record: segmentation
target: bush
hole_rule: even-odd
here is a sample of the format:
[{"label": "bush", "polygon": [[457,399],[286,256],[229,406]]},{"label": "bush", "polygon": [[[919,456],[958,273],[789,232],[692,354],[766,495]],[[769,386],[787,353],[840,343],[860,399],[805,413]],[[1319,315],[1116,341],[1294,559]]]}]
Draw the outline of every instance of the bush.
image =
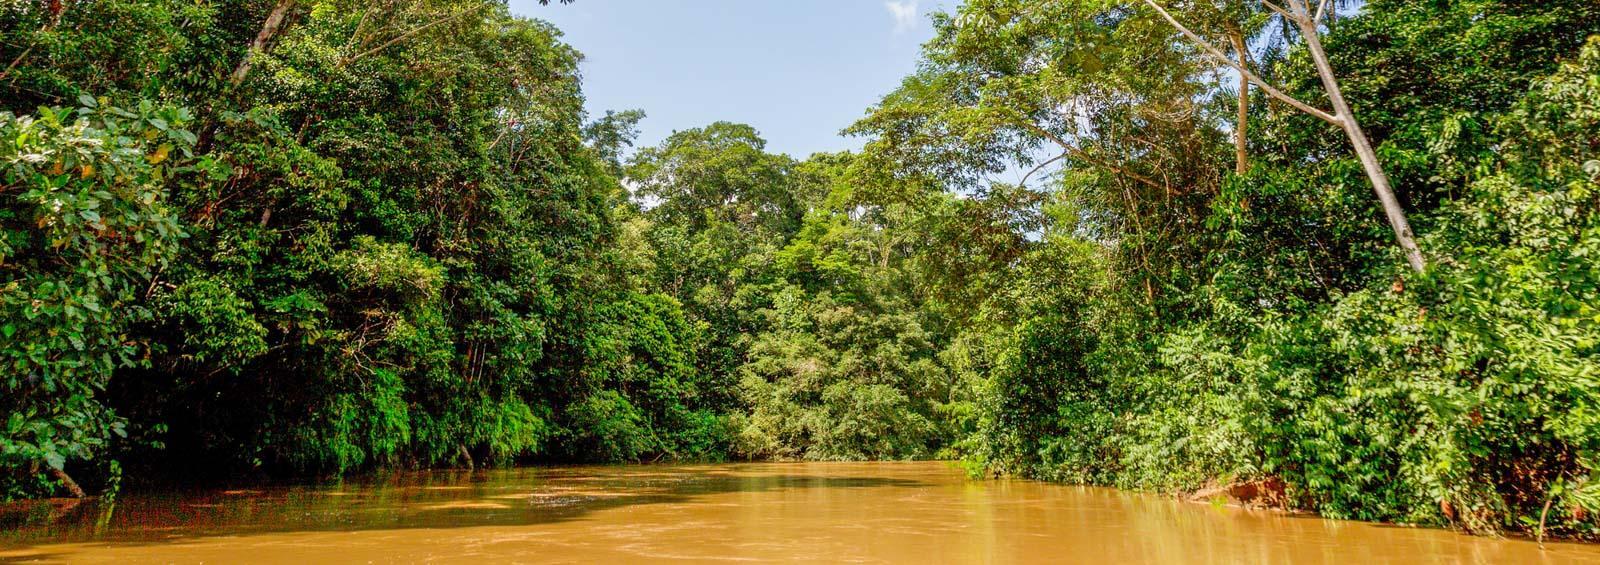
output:
[{"label": "bush", "polygon": [[69,459],[88,460],[113,436],[125,436],[124,422],[98,398],[114,370],[149,363],[141,351],[143,343],[128,335],[129,327],[152,316],[146,301],[157,283],[154,279],[174,256],[183,235],[175,212],[167,205],[166,184],[187,167],[195,136],[184,129],[190,118],[185,110],[142,103],[130,111],[84,96],[78,109],[42,108],[32,117],[0,112],[0,161],[4,167],[0,201],[0,374],[0,415],[0,468],[62,470]]}]

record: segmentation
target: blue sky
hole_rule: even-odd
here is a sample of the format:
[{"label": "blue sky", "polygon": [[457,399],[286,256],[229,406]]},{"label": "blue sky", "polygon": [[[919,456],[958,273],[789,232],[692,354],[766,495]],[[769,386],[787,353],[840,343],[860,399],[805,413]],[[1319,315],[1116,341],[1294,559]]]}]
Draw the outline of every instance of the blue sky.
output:
[{"label": "blue sky", "polygon": [[606,110],[642,109],[649,115],[642,124],[638,146],[654,145],[672,132],[724,120],[752,124],[768,141],[768,150],[802,158],[814,152],[859,148],[862,140],[838,136],[838,131],[852,123],[915,68],[920,44],[933,35],[926,13],[949,6],[939,0],[576,0],[573,4],[541,6],[534,0],[510,0],[512,12],[553,22],[566,34],[566,41],[586,55],[582,68],[588,111],[596,117]]}]

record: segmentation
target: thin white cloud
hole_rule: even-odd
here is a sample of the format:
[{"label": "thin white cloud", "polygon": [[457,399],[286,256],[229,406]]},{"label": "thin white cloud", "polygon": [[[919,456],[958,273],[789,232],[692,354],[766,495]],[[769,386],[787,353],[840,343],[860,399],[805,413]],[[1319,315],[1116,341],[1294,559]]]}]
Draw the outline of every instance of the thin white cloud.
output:
[{"label": "thin white cloud", "polygon": [[918,22],[918,0],[886,0],[884,4],[894,20],[894,33],[904,33],[916,29]]}]

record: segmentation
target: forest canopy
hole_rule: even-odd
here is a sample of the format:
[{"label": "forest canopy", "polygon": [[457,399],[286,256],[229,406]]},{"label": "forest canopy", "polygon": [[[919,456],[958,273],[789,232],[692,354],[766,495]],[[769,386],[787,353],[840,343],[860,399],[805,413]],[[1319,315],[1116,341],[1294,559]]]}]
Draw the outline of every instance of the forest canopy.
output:
[{"label": "forest canopy", "polygon": [[115,491],[122,482],[328,476],[385,468],[476,467],[542,462],[959,459],[973,475],[1004,475],[1177,493],[1230,485],[1272,485],[1277,504],[1339,517],[1446,525],[1481,533],[1540,530],[1581,537],[1600,536],[1600,8],[1593,0],[1368,0],[1364,2],[973,0],[938,15],[916,70],[847,128],[863,149],[798,157],[772,152],[754,126],[718,121],[634,148],[643,109],[586,114],[577,53],[553,26],[483,0],[22,0],[0,6],[0,499]]}]

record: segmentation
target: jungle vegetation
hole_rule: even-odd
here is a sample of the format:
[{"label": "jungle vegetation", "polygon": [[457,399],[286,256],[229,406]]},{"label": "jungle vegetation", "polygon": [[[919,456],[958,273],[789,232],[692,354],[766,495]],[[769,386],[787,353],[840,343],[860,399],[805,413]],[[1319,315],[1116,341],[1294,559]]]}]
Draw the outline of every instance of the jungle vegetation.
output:
[{"label": "jungle vegetation", "polygon": [[586,115],[576,53],[553,27],[486,0],[11,0],[0,12],[0,499],[114,491],[122,481],[327,476],[384,468],[729,459],[959,459],[974,472],[1167,492],[1267,480],[1283,485],[1283,504],[1339,517],[1446,525],[1481,533],[1536,530],[1586,538],[1600,534],[1600,38],[1600,5],[1590,0],[1214,0],[969,0],[935,20],[918,69],[848,128],[864,149],[802,158],[770,152],[754,127],[724,122],[677,132],[655,147],[633,147],[641,111]]}]

